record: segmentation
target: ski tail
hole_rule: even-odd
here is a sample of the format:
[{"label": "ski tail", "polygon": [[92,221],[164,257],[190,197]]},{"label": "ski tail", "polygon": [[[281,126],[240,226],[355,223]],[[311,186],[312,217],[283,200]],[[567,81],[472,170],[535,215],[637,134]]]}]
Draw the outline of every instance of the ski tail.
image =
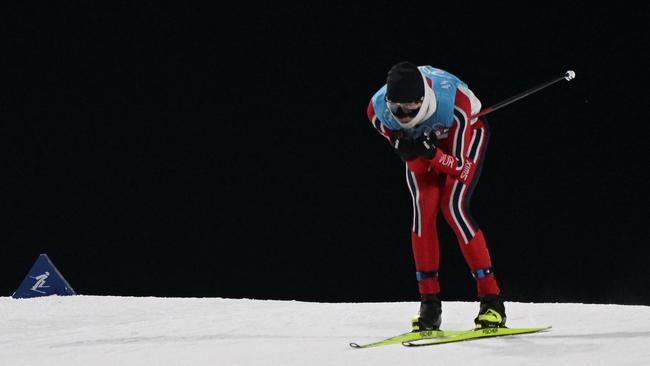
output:
[{"label": "ski tail", "polygon": [[429,330],[431,331],[411,332],[405,333],[375,342],[365,344],[349,343],[350,347],[357,349],[382,346],[426,339],[435,339],[459,335],[467,331],[441,330]]}]

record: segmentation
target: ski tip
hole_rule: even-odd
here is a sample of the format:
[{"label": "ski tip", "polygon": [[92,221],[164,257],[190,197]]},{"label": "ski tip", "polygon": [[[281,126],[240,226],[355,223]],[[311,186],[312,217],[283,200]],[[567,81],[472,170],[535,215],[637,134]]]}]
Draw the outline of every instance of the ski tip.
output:
[{"label": "ski tip", "polygon": [[533,328],[530,329],[537,329],[539,331],[543,331],[548,330],[552,328],[552,326],[541,326],[543,327]]},{"label": "ski tip", "polygon": [[364,348],[359,345],[359,344],[352,342],[348,344],[350,345],[350,347],[357,349]]}]

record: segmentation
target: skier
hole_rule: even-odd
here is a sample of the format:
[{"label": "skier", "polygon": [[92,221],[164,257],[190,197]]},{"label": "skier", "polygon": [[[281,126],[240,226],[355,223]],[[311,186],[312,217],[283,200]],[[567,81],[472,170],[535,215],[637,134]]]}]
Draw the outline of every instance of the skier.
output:
[{"label": "skier", "polygon": [[506,319],[505,308],[494,273],[483,233],[470,213],[470,198],[479,178],[489,135],[487,123],[483,118],[472,118],[481,110],[481,103],[464,82],[448,72],[429,66],[417,66],[409,62],[396,63],[389,71],[386,84],[374,94],[367,108],[367,115],[373,126],[392,146],[397,155],[405,162],[407,184],[413,200],[413,219],[411,239],[421,302],[419,312],[412,322],[412,331],[436,330],[440,328],[442,308],[439,296],[440,288],[438,279],[439,257],[439,244],[436,226],[436,220],[439,208],[457,237],[462,253],[476,282],[480,306],[479,314],[475,319],[476,328],[493,327],[505,327]]}]

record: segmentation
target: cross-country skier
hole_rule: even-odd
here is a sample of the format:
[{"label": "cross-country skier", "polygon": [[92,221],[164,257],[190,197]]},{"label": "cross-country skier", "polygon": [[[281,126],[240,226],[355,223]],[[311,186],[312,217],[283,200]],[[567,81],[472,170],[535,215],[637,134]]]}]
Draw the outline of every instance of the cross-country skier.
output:
[{"label": "cross-country skier", "polygon": [[367,115],[375,129],[390,143],[399,157],[405,162],[407,183],[413,199],[412,246],[421,301],[418,315],[412,320],[413,331],[439,329],[441,322],[441,301],[438,296],[440,289],[438,279],[439,257],[439,244],[436,226],[436,219],[439,209],[455,233],[463,255],[476,281],[480,307],[479,313],[475,320],[476,327],[504,327],[506,322],[505,308],[493,270],[484,235],[470,212],[470,199],[479,178],[489,135],[487,123],[483,118],[471,118],[481,110],[481,103],[464,82],[448,72],[429,66],[417,66],[409,62],[400,62],[392,67],[388,73],[386,85],[374,94],[368,106]]}]

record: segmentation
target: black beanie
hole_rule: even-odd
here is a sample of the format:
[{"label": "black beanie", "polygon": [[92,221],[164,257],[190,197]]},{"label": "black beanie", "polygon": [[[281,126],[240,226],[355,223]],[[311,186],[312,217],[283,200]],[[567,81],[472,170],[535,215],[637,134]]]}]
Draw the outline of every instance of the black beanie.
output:
[{"label": "black beanie", "polygon": [[389,101],[401,103],[404,103],[417,101],[424,97],[424,83],[422,75],[415,64],[408,62],[401,62],[394,65],[388,72],[386,97]]}]

